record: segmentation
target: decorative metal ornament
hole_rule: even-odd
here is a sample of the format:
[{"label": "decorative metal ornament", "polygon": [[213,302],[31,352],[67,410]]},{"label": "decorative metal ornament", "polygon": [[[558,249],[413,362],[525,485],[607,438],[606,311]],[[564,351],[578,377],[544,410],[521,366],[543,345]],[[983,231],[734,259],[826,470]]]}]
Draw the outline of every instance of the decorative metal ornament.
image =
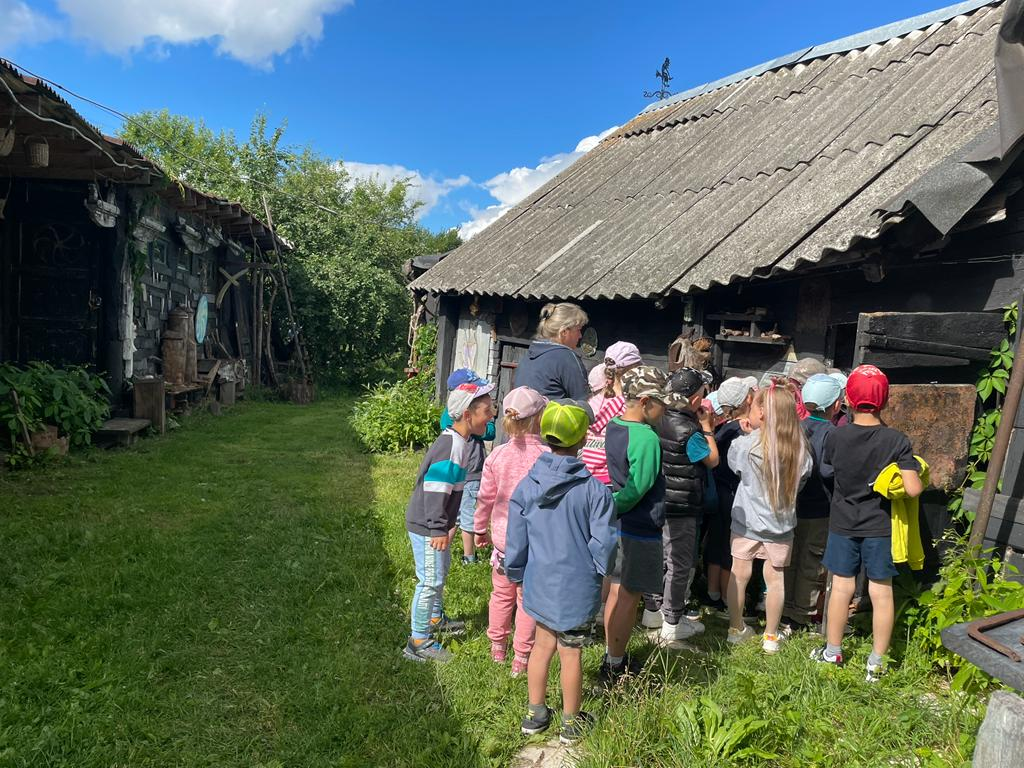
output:
[{"label": "decorative metal ornament", "polygon": [[209,300],[207,295],[203,294],[199,298],[196,310],[195,319],[195,339],[197,343],[202,344],[205,340],[207,331],[209,311]]},{"label": "decorative metal ornament", "polygon": [[591,327],[587,327],[583,332],[580,343],[580,349],[583,356],[587,358],[593,358],[597,355],[598,341],[598,333]]}]

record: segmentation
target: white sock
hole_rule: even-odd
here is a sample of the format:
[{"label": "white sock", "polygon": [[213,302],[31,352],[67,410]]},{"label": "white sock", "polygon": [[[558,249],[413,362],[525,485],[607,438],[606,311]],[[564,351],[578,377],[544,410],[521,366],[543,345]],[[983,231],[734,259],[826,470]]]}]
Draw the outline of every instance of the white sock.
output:
[{"label": "white sock", "polygon": [[608,663],[612,666],[617,666],[623,663],[624,659],[624,656],[613,656],[608,653],[607,658]]}]

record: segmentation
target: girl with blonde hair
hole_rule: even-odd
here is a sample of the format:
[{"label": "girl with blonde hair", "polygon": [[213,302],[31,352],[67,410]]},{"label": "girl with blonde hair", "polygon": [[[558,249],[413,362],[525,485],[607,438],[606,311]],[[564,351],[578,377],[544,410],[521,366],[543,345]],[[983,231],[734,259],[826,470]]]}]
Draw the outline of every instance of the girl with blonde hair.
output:
[{"label": "girl with blonde hair", "polygon": [[728,642],[737,643],[754,636],[754,630],[743,622],[745,594],[755,558],[764,560],[764,578],[767,586],[765,631],[762,646],[766,653],[778,652],[780,639],[778,629],[784,602],[784,570],[790,561],[795,527],[797,494],[812,470],[812,455],[796,414],[796,399],[792,385],[783,380],[774,380],[769,387],[756,392],[749,414],[751,432],[734,440],[728,450],[728,465],[740,480],[732,506],[731,550],[732,567],[727,596],[729,619]]}]

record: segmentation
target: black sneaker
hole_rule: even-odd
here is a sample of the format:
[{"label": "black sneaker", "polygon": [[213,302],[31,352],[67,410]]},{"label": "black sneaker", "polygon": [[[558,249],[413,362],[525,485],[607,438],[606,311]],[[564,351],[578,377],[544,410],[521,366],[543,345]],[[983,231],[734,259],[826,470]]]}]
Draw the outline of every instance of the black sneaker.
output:
[{"label": "black sneaker", "polygon": [[446,663],[451,660],[452,654],[435,641],[429,639],[422,642],[417,642],[410,639],[403,650],[403,657],[409,660],[421,663],[431,661],[438,663]]},{"label": "black sneaker", "polygon": [[464,621],[450,618],[445,613],[437,620],[432,620],[428,628],[428,632],[432,637],[442,633],[455,636],[459,636],[464,634],[466,630],[466,625]]},{"label": "black sneaker", "polygon": [[462,565],[473,565],[481,562],[476,555],[470,556],[463,555],[461,558]]},{"label": "black sneaker", "polygon": [[690,603],[686,608],[684,614],[685,618],[691,621],[699,621],[701,617],[701,611],[699,605],[695,603]]},{"label": "black sneaker", "polygon": [[607,684],[615,684],[622,678],[626,676],[635,676],[639,674],[642,669],[643,664],[634,659],[628,654],[625,655],[623,661],[617,665],[612,665],[609,661],[606,653],[599,670],[598,679]]},{"label": "black sneaker", "polygon": [[709,599],[704,604],[716,614],[720,616],[728,616],[728,609],[726,603],[721,598],[717,599]]},{"label": "black sneaker", "polygon": [[570,745],[575,743],[581,738],[593,727],[594,719],[588,712],[580,711],[568,721],[563,717],[559,739],[562,744]]},{"label": "black sneaker", "polygon": [[521,723],[521,732],[525,735],[535,735],[546,731],[550,726],[554,712],[550,707],[546,707],[546,717],[540,718],[530,715],[523,719]]}]

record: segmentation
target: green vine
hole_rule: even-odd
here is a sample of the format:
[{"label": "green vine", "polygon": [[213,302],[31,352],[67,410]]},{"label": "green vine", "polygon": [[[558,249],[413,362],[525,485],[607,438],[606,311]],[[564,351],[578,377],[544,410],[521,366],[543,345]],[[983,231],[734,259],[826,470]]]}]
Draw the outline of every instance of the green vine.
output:
[{"label": "green vine", "polygon": [[1007,327],[1007,338],[1002,340],[999,346],[993,349],[989,363],[979,374],[976,384],[978,396],[984,410],[976,419],[971,436],[968,467],[964,481],[958,489],[952,493],[947,508],[954,520],[961,522],[974,522],[974,512],[963,508],[963,493],[966,488],[979,489],[984,485],[988,463],[991,457],[995,436],[1001,417],[1002,397],[1005,393],[1013,363],[1014,351],[1013,341],[1016,335],[1019,312],[1019,306],[1015,302],[1004,309],[1003,320]]}]

